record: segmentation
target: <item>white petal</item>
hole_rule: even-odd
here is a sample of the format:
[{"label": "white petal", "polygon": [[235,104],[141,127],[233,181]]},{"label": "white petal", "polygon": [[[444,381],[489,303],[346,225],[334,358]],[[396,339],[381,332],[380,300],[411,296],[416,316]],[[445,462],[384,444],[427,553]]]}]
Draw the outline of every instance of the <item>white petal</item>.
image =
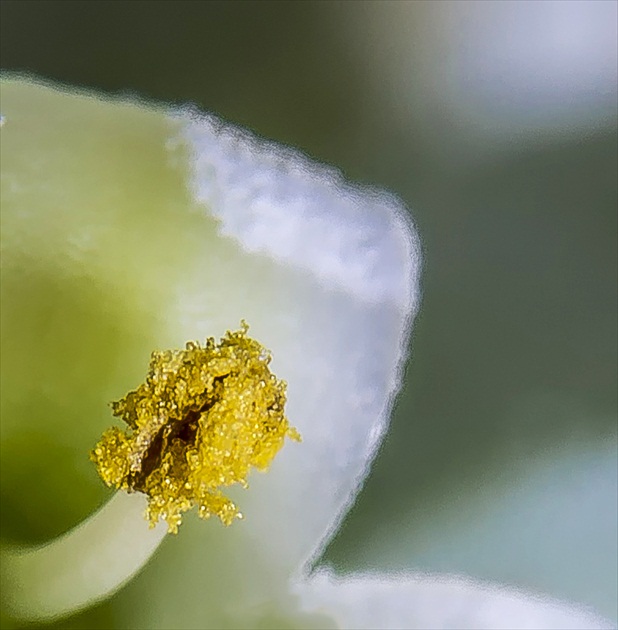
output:
[{"label": "white petal", "polygon": [[219,119],[189,110],[189,123],[183,127],[183,137],[192,150],[192,190],[197,201],[220,222],[219,234],[234,238],[245,252],[262,254],[278,262],[306,271],[328,289],[343,291],[364,302],[375,304],[386,302],[410,309],[418,296],[411,283],[417,280],[417,252],[412,252],[405,208],[395,199],[377,191],[353,186],[345,182],[337,170],[311,161],[295,150],[260,139],[232,125],[223,125]]},{"label": "white petal", "polygon": [[179,316],[185,319],[187,336],[209,331],[218,330],[243,316],[251,322],[253,334],[273,351],[275,372],[289,383],[288,415],[303,437],[302,445],[287,444],[266,476],[254,476],[250,492],[239,495],[251,537],[270,555],[283,557],[290,568],[319,550],[320,542],[341,517],[363,478],[385,427],[407,349],[410,318],[418,302],[419,248],[403,207],[392,197],[348,185],[335,170],[311,162],[295,151],[259,140],[209,118],[192,115],[182,127],[183,138],[189,142],[192,158],[192,188],[205,213],[218,218],[220,235],[233,238],[230,256],[242,259],[240,268],[222,259],[207,283],[221,288],[215,309],[200,287],[212,263],[212,249],[206,252],[183,288]]},{"label": "white petal", "polygon": [[411,574],[391,577],[370,575],[339,578],[322,571],[296,587],[302,608],[307,613],[328,613],[343,629],[368,630],[411,629],[496,630],[586,630],[612,628],[610,623],[583,609],[558,601],[537,597],[521,592],[453,576]]},{"label": "white petal", "polygon": [[[451,490],[442,492],[439,499],[424,505],[404,508],[396,522],[378,524],[363,552],[364,567],[382,566],[395,571],[410,567],[429,572],[471,575],[492,582],[513,584],[533,592],[542,592],[557,598],[585,603],[615,622],[618,618],[618,486],[618,459],[615,436],[602,442],[586,442],[579,436],[579,443],[556,445],[535,456],[529,453],[515,461],[505,451],[495,467],[486,469],[482,478],[473,478]],[[535,397],[536,412],[540,417],[547,413],[547,402]],[[535,409],[525,406],[529,418],[535,418]],[[576,412],[574,403],[564,414]],[[511,445],[515,454],[519,447]]]}]

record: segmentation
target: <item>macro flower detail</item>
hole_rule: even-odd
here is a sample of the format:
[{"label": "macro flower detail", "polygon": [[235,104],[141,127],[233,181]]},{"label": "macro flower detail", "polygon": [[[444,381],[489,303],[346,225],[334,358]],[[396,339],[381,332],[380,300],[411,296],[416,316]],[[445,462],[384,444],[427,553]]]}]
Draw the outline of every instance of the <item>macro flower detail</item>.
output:
[{"label": "macro flower detail", "polygon": [[[9,122],[2,129],[2,283],[3,377],[0,490],[11,510],[4,510],[1,549],[2,611],[12,622],[57,620],[84,611],[71,625],[100,628],[93,605],[108,599],[116,627],[160,629],[181,628],[385,628],[603,628],[610,626],[586,609],[468,576],[419,572],[338,574],[320,564],[324,552],[356,498],[384,436],[410,350],[410,333],[420,303],[421,245],[406,206],[393,195],[348,183],[339,172],[193,109],[165,108],[68,90],[10,76],[2,81],[2,110]],[[147,380],[113,407],[128,428],[107,431],[93,456],[106,483],[135,491],[108,493],[86,455],[109,423],[105,401],[115,400],[141,379],[153,348],[179,348],[189,339],[203,339],[245,316],[260,347],[241,329],[219,342],[153,355]],[[229,527],[199,521],[189,502],[218,515],[216,500],[225,489],[226,500],[242,505],[243,520]],[[285,439],[298,437],[284,418],[290,416],[303,442],[280,450],[265,475],[252,475],[250,492],[241,488],[247,470],[266,466]],[[151,520],[166,519],[150,528],[143,515],[149,500]],[[179,536],[167,536],[179,517],[184,518]],[[23,470],[35,472],[36,483],[24,483]],[[255,400],[260,419],[244,411]],[[242,427],[226,404],[242,411]],[[179,494],[167,494],[166,478]],[[179,481],[189,479],[191,495]],[[255,427],[261,438],[248,437]]]},{"label": "macro flower detail", "polygon": [[248,326],[244,323],[239,331],[227,333],[217,345],[211,336],[203,348],[198,343],[188,342],[185,350],[152,353],[146,382],[113,405],[113,413],[129,426],[125,432],[116,427],[109,428],[90,455],[105,484],[131,492],[138,491],[148,496],[148,517],[153,527],[159,519],[166,519],[170,533],[177,533],[184,512],[197,505],[199,517],[208,518],[214,514],[227,526],[242,515],[236,506],[220,489],[235,484],[247,487],[246,479],[251,466],[264,472],[282,446],[286,436],[298,441],[301,436],[289,424],[284,412],[286,383],[276,378],[269,369],[271,354],[257,341],[247,336]]}]

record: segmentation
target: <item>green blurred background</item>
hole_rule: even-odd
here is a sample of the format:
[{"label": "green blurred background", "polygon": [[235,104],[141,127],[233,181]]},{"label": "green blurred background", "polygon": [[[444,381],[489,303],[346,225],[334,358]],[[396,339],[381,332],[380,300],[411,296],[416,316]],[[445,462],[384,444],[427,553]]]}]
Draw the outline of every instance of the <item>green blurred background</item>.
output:
[{"label": "green blurred background", "polygon": [[[567,91],[555,100],[531,90],[495,91],[509,80],[495,68],[480,88],[469,55],[476,34],[458,27],[462,5],[486,20],[478,36],[514,25],[533,7],[521,2],[517,18],[508,3],[416,3],[131,2],[3,0],[1,6],[1,67],[117,94],[172,103],[192,103],[264,136],[299,148],[315,159],[338,166],[350,179],[393,190],[410,207],[424,246],[423,306],[414,330],[411,359],[389,433],[361,495],[323,561],[341,570],[417,568],[468,573],[587,602],[615,620],[616,580],[617,224],[617,155],[615,82],[575,89],[577,78],[569,68]],[[62,625],[105,628],[114,615],[107,604]],[[599,56],[590,55],[592,76]],[[604,45],[593,29],[587,36]],[[443,64],[445,55],[460,65]]]}]

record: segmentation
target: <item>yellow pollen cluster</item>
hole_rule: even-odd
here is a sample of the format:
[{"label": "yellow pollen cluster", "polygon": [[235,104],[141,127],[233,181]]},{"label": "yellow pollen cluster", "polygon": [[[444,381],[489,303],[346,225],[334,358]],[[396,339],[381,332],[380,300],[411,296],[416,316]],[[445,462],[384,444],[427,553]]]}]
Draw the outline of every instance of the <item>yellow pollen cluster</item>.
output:
[{"label": "yellow pollen cluster", "polygon": [[269,369],[270,353],[258,342],[247,336],[248,327],[244,321],[240,331],[227,333],[218,344],[210,337],[204,347],[190,341],[184,350],[152,353],[146,382],[112,405],[114,414],[128,425],[125,431],[115,427],[108,429],[90,455],[104,483],[131,492],[138,491],[148,495],[148,518],[153,527],[160,518],[166,520],[170,533],[176,533],[184,512],[196,505],[201,518],[217,515],[226,526],[242,516],[234,503],[222,493],[221,488],[235,484],[247,487],[246,479],[251,466],[265,471],[287,437],[299,441],[301,436],[290,426],[284,413],[286,383],[276,378]]}]

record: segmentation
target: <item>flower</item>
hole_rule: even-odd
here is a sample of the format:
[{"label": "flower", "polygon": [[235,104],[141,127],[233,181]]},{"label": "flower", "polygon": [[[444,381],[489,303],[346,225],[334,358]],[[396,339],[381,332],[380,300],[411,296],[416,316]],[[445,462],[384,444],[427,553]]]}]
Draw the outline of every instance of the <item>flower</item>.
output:
[{"label": "flower", "polygon": [[[89,485],[96,482],[93,468],[70,465],[69,474],[56,475],[65,453],[83,444],[82,459],[109,420],[104,404],[140,381],[144,363],[153,348],[175,347],[222,332],[244,317],[273,356],[272,369],[289,383],[287,415],[303,437],[302,445],[289,445],[280,452],[267,475],[254,474],[242,496],[244,519],[227,528],[187,517],[178,537],[166,537],[144,572],[116,595],[116,610],[125,627],[172,628],[246,628],[301,627],[398,628],[599,627],[605,623],[583,610],[459,576],[403,575],[337,576],[316,566],[321,553],[356,496],[385,431],[407,353],[411,325],[419,304],[420,245],[401,202],[383,193],[351,186],[335,171],[189,109],[174,112],[58,90],[10,77],[3,84],[2,114],[3,230],[3,323],[10,332],[4,358],[11,369],[3,402],[3,456],[9,458],[1,488],[25,523],[50,520],[59,530],[68,524],[53,513],[55,502],[74,513],[88,502]],[[54,591],[36,617],[71,612],[115,591],[159,547],[166,527],[148,532],[140,502],[120,495],[56,545],[27,555],[28,570],[3,570],[3,594],[7,598],[33,587]],[[35,474],[22,507],[19,473],[28,466]]]}]

